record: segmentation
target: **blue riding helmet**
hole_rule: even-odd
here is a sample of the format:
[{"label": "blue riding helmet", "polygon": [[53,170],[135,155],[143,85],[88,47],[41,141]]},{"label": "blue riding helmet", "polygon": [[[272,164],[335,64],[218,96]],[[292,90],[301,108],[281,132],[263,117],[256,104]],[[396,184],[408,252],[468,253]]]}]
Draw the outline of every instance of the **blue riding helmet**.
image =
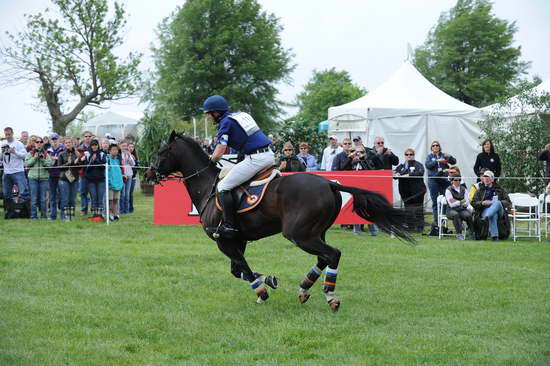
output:
[{"label": "blue riding helmet", "polygon": [[224,97],[218,95],[215,95],[208,97],[204,102],[203,106],[200,108],[204,113],[216,111],[227,111],[229,110],[229,106],[227,102]]}]

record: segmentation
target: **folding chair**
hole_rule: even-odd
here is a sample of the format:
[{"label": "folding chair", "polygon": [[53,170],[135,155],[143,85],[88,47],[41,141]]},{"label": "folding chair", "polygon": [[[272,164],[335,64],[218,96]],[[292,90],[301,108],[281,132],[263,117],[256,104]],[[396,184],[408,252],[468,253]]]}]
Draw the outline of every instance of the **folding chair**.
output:
[{"label": "folding chair", "polygon": [[448,228],[448,223],[449,221],[446,215],[447,201],[444,195],[439,195],[437,198],[438,225],[439,230],[438,234],[439,240],[444,236],[454,236],[454,234],[450,234]]},{"label": "folding chair", "polygon": [[541,221],[544,220],[544,222],[545,238],[548,239],[548,230],[550,215],[550,209],[549,211],[550,203],[550,194],[544,193],[539,196],[540,210],[540,215]]},{"label": "folding chair", "polygon": [[[509,216],[511,220],[513,238],[515,242],[517,238],[526,237],[536,237],[541,242],[540,211],[540,203],[538,198],[523,194],[524,195],[509,195],[512,203],[512,212]],[[522,223],[527,223],[527,229],[523,228],[518,228],[518,224]],[[519,208],[523,208],[524,210],[520,212]],[[525,235],[518,235],[523,234]]]}]

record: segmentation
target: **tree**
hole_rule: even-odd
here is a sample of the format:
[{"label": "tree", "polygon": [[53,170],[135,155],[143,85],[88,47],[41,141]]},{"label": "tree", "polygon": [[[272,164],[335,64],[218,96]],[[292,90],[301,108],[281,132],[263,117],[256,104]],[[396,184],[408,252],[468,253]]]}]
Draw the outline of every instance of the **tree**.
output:
[{"label": "tree", "polygon": [[323,150],[327,144],[327,136],[326,132],[317,132],[317,127],[314,127],[309,123],[303,120],[292,118],[277,125],[277,126],[274,132],[277,137],[274,142],[273,145],[274,150],[281,152],[284,142],[290,141],[294,146],[297,152],[298,144],[301,142],[307,142],[309,146],[309,153],[317,157],[321,156]]},{"label": "tree", "polygon": [[494,103],[498,98],[509,97],[515,94],[515,86],[530,64],[520,60],[521,47],[513,47],[513,36],[517,29],[515,23],[500,19],[491,14],[492,6],[488,0],[458,0],[454,7],[440,16],[438,23],[430,32],[425,43],[415,50],[414,63],[420,72],[441,90],[468,104],[479,107]]},{"label": "tree", "polygon": [[[498,181],[509,192],[529,192],[537,194],[543,191],[544,186],[542,178],[542,162],[537,160],[537,155],[550,140],[550,93],[537,93],[529,83],[525,83],[522,91],[517,97],[507,101],[494,111],[480,124],[483,133],[481,137],[491,139],[501,160],[504,177]],[[516,177],[531,177],[526,179],[513,179]]]},{"label": "tree", "polygon": [[98,106],[103,103],[128,97],[136,93],[141,78],[137,69],[141,55],[130,53],[123,62],[112,51],[123,43],[122,35],[126,23],[124,10],[121,4],[114,2],[114,15],[109,20],[107,0],[52,0],[60,14],[60,18],[48,17],[49,10],[35,15],[26,15],[27,22],[25,31],[15,34],[7,33],[10,45],[0,48],[0,57],[7,66],[0,73],[3,81],[9,84],[31,80],[39,82],[39,98],[46,103],[52,122],[53,131],[64,136],[68,126],[87,105]]},{"label": "tree", "polygon": [[279,34],[282,29],[276,17],[261,11],[260,6],[256,0],[188,0],[169,17],[164,20],[158,27],[160,46],[153,49],[156,67],[156,72],[153,77],[152,84],[146,99],[156,106],[161,105],[183,118],[188,119],[200,112],[199,107],[206,98],[213,94],[223,95],[229,102],[233,110],[242,110],[250,113],[263,128],[271,126],[281,111],[280,103],[276,98],[277,91],[276,84],[287,79],[294,66],[290,66],[291,52],[282,48]]},{"label": "tree", "polygon": [[347,71],[336,71],[334,68],[318,72],[314,70],[313,75],[304,88],[304,91],[297,95],[297,104],[299,108],[297,119],[305,122],[313,128],[317,128],[318,123],[327,119],[328,108],[350,102],[366,94],[366,90],[353,84],[350,76]]}]

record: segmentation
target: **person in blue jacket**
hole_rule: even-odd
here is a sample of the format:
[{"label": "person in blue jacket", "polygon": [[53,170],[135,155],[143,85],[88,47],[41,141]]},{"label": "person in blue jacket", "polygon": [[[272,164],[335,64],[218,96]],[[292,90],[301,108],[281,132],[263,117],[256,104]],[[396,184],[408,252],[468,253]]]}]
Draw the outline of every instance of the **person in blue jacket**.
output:
[{"label": "person in blue jacket", "polygon": [[438,220],[437,213],[437,197],[440,195],[445,195],[445,190],[450,184],[448,177],[449,164],[453,165],[457,163],[456,159],[447,153],[443,153],[439,141],[433,141],[431,145],[431,153],[427,156],[424,164],[428,174],[428,186],[432,203],[433,222],[437,225]]},{"label": "person in blue jacket", "polygon": [[124,186],[124,178],[122,173],[122,169],[120,165],[118,145],[112,143],[109,147],[109,154],[106,159],[108,165],[109,201],[109,220],[119,220],[118,210],[118,206],[120,198],[120,193]]},{"label": "person in blue jacket", "polygon": [[223,222],[218,231],[222,235],[229,237],[237,235],[238,231],[236,220],[235,205],[232,189],[247,181],[260,171],[275,164],[274,154],[270,147],[271,141],[261,130],[251,115],[244,112],[229,113],[230,108],[224,97],[214,94],[206,99],[201,109],[206,115],[208,120],[218,125],[217,135],[218,143],[210,158],[214,163],[220,160],[228,146],[244,156],[243,160],[236,164],[224,178],[218,183],[217,190],[218,199],[223,209]]}]

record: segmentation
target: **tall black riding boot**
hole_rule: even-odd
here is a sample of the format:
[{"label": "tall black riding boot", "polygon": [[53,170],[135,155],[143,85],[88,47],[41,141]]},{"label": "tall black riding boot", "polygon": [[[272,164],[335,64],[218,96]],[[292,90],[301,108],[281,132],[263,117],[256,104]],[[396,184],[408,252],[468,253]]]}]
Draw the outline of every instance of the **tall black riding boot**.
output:
[{"label": "tall black riding boot", "polygon": [[238,233],[238,230],[236,222],[235,201],[233,195],[231,191],[223,191],[218,193],[218,199],[222,207],[223,211],[223,222],[218,231],[223,234],[234,235]]}]

